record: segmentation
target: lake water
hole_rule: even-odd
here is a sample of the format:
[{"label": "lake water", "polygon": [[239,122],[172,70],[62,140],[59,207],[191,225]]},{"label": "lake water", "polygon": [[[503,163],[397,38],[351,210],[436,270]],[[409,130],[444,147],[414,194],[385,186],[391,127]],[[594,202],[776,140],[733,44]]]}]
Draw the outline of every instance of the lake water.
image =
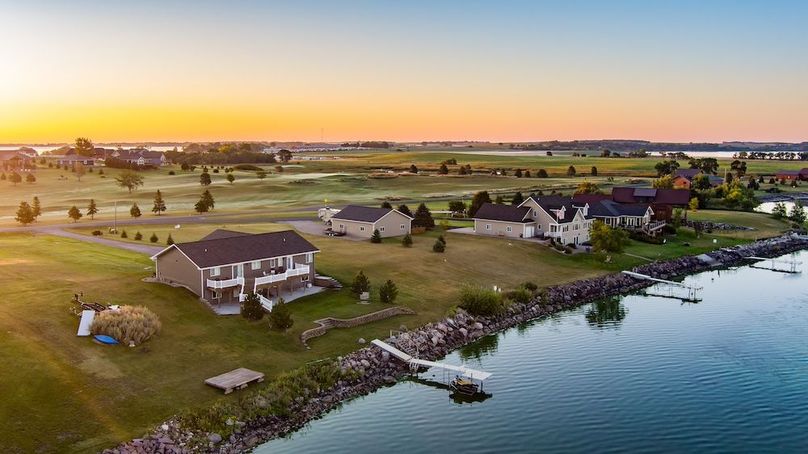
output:
[{"label": "lake water", "polygon": [[[704,286],[701,303],[691,304],[668,298],[632,295],[570,311],[491,336],[449,355],[444,361],[493,372],[484,389],[493,396],[483,402],[455,403],[445,389],[409,380],[348,403],[287,438],[272,441],[258,448],[257,453],[491,452],[805,452],[808,448],[808,288],[805,277],[746,267],[733,270],[708,272],[686,278],[686,282]],[[808,263],[808,252],[794,255]],[[433,379],[431,371],[420,375],[423,380]],[[648,292],[665,292],[660,287]]]},{"label": "lake water", "polygon": [[[771,214],[775,206],[779,202],[765,202],[758,205],[755,209],[755,211]],[[787,213],[791,213],[795,204],[795,202],[788,201],[780,202],[786,207]],[[808,215],[808,207],[805,206],[807,202],[803,201],[803,211]]]}]

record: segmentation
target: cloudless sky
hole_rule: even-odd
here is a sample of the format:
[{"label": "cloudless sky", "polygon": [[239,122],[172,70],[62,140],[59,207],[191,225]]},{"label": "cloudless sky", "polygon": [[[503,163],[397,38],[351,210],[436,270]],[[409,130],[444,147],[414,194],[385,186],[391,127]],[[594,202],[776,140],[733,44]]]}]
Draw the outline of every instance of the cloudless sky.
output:
[{"label": "cloudless sky", "polygon": [[157,140],[320,140],[373,139],[404,140],[469,140],[518,141],[587,138],[634,138],[665,141],[808,140],[808,2],[798,1],[383,1],[116,1],[0,0],[0,142],[58,142],[86,135],[97,142]]}]

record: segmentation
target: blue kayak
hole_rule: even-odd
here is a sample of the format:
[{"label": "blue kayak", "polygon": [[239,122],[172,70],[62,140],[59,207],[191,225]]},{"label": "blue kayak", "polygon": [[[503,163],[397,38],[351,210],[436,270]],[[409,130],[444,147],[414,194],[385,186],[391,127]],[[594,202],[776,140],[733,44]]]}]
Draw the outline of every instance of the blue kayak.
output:
[{"label": "blue kayak", "polygon": [[94,338],[98,341],[104,344],[113,345],[118,344],[117,340],[109,336],[105,335],[95,335]]}]

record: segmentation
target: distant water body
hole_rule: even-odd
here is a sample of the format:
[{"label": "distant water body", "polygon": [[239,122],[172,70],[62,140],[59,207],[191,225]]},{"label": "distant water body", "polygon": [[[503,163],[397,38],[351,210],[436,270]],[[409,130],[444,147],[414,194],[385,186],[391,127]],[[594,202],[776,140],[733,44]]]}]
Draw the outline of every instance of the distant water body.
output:
[{"label": "distant water body", "polygon": [[[573,310],[488,337],[449,355],[444,361],[464,364],[494,373],[485,388],[494,395],[481,403],[459,404],[450,399],[448,391],[414,381],[405,381],[348,403],[287,438],[274,440],[258,448],[257,453],[367,453],[390,452],[424,453],[441,452],[474,453],[523,452],[762,452],[796,453],[808,451],[808,287],[806,277],[746,267],[731,270],[707,272],[686,278],[686,282],[704,286],[701,303],[691,304],[655,296],[632,295]],[[794,255],[808,263],[808,252]],[[651,288],[648,293],[665,293],[663,288]],[[425,372],[421,379],[433,379],[432,372]]]}]

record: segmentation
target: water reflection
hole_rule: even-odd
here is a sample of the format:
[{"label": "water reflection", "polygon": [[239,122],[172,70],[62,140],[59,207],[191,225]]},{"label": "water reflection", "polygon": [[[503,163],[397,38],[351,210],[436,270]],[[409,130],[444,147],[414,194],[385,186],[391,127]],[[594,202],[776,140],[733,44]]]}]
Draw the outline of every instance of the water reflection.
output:
[{"label": "water reflection", "polygon": [[472,395],[466,395],[457,393],[447,384],[440,382],[438,377],[434,374],[429,378],[423,378],[420,376],[413,376],[408,378],[407,380],[425,386],[450,392],[449,397],[454,403],[460,405],[482,402],[492,397],[492,394],[481,391]]},{"label": "water reflection", "polygon": [[475,342],[462,347],[458,350],[458,354],[463,361],[474,360],[479,360],[484,356],[489,355],[497,351],[499,340],[499,336],[495,334],[481,338]]},{"label": "water reflection", "polygon": [[627,311],[621,302],[622,297],[617,296],[598,301],[592,304],[585,314],[585,318],[590,326],[597,329],[617,329],[627,314]]}]

